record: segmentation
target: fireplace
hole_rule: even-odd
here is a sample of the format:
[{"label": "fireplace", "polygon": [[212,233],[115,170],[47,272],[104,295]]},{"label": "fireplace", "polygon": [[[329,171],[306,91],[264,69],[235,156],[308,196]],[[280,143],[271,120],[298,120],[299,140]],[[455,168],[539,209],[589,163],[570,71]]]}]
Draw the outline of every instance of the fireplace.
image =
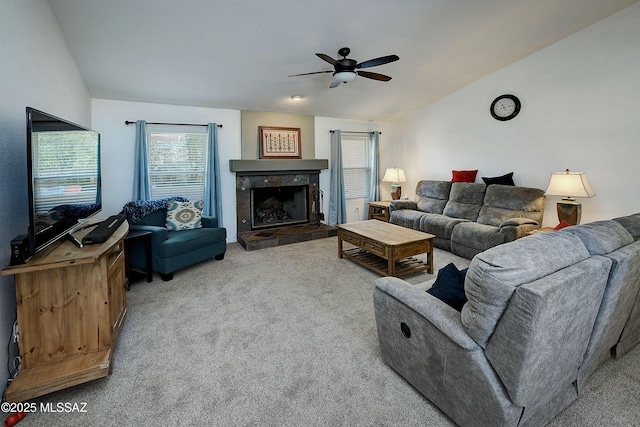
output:
[{"label": "fireplace", "polygon": [[288,225],[311,223],[315,224],[319,223],[319,171],[272,171],[267,175],[257,172],[236,172],[236,208],[238,233]]},{"label": "fireplace", "polygon": [[309,196],[308,185],[298,185],[296,186],[264,187],[265,188],[252,188],[250,194],[250,204],[252,216],[252,222],[251,227],[253,230],[278,226],[297,224],[309,222],[309,217],[308,200]]},{"label": "fireplace", "polygon": [[337,235],[337,229],[320,222],[323,218],[320,185],[320,170],[328,168],[328,161],[315,159],[311,160],[288,159],[284,160],[262,160],[230,160],[230,170],[236,173],[236,204],[237,238],[242,247],[248,251],[305,241],[330,237]]}]

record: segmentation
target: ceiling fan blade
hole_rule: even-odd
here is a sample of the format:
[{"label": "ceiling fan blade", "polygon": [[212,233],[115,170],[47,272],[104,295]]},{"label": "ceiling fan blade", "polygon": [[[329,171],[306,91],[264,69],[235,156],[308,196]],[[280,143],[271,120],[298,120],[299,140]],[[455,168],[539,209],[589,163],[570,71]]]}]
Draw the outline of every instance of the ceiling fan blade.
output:
[{"label": "ceiling fan blade", "polygon": [[389,55],[387,56],[381,57],[362,62],[356,65],[355,69],[366,68],[385,64],[399,60],[399,57],[396,55]]},{"label": "ceiling fan blade", "polygon": [[331,70],[329,71],[322,71],[306,73],[290,75],[288,77],[300,76],[316,74],[332,73],[335,71]]},{"label": "ceiling fan blade", "polygon": [[382,74],[365,71],[359,71],[356,73],[360,76],[371,79],[382,81],[388,81],[392,79],[390,76],[387,76]]},{"label": "ceiling fan blade", "polygon": [[337,64],[337,60],[325,54],[321,53],[316,53],[316,57],[317,56],[327,62],[335,66]]},{"label": "ceiling fan blade", "polygon": [[340,85],[341,82],[338,80],[334,79],[331,83],[329,87],[330,88],[334,88]]}]

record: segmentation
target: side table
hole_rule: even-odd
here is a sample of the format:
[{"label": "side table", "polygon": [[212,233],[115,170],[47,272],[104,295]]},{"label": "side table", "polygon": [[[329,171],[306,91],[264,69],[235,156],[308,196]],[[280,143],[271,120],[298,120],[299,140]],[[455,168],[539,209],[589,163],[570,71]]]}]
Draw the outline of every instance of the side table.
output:
[{"label": "side table", "polygon": [[126,280],[125,288],[128,292],[130,288],[130,271],[132,270],[130,262],[130,245],[136,242],[140,242],[144,245],[145,251],[146,265],[144,273],[146,273],[148,283],[153,282],[153,279],[151,245],[151,238],[152,234],[150,231],[142,230],[129,230],[129,233],[125,236],[124,241],[125,262]]},{"label": "side table", "polygon": [[389,212],[389,208],[391,201],[375,201],[373,202],[369,202],[368,219],[377,219],[382,221],[389,222],[389,218],[390,214]]}]

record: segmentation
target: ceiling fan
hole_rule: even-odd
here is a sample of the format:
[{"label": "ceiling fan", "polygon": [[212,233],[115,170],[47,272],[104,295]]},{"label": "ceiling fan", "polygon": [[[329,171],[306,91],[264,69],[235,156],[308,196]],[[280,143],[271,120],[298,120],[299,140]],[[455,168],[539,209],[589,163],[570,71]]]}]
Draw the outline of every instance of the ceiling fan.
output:
[{"label": "ceiling fan", "polygon": [[289,77],[326,73],[333,73],[334,79],[329,87],[332,88],[336,87],[341,83],[346,83],[354,79],[358,75],[367,78],[382,81],[388,81],[392,78],[382,74],[361,70],[359,69],[372,67],[385,64],[399,60],[398,55],[390,55],[377,58],[358,63],[356,60],[347,58],[350,52],[350,48],[344,47],[337,52],[343,59],[335,59],[323,53],[316,53],[316,56],[334,66],[334,70],[321,71],[290,75]]}]

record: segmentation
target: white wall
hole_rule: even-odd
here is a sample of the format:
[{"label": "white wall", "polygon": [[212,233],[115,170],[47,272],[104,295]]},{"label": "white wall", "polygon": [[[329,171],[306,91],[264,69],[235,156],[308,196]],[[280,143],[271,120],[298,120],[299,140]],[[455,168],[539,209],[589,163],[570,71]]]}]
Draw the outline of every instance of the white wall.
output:
[{"label": "white wall", "polygon": [[134,168],[135,125],[125,125],[125,121],[145,120],[151,122],[185,123],[204,124],[213,122],[224,125],[218,131],[218,135],[223,212],[223,225],[227,230],[227,242],[236,242],[236,223],[235,174],[229,171],[229,159],[240,159],[241,148],[240,131],[240,110],[233,110],[182,106],[94,99],[92,103],[92,118],[93,128],[101,133],[103,176],[103,214],[108,215],[119,213],[124,204],[132,200]]},{"label": "white wall", "polygon": [[[27,232],[28,220],[25,113],[25,107],[30,106],[83,125],[90,126],[91,107],[89,94],[49,6],[48,2],[40,0],[22,0],[18,1],[3,1],[0,14],[0,215],[0,267],[8,265],[10,258],[9,244],[14,237]],[[8,343],[16,313],[15,289],[13,277],[0,276],[0,343]],[[0,351],[0,391],[5,390],[7,374],[7,350],[3,347]],[[17,354],[17,348],[10,346],[11,354]]]},{"label": "white wall", "polygon": [[[390,135],[391,125],[387,122],[367,121],[343,119],[323,117],[315,117],[315,155],[317,159],[329,159],[329,170],[322,171],[320,177],[320,186],[324,193],[323,210],[326,219],[328,217],[329,205],[330,171],[332,167],[331,162],[331,137],[330,130],[336,130],[360,132],[381,131],[380,142],[380,177],[381,179],[386,168],[394,165],[387,159],[392,158],[390,147]],[[347,218],[348,222],[367,219],[368,209],[364,200],[354,201],[347,201]],[[382,200],[390,200],[390,189],[388,183],[382,183]]]},{"label": "white wall", "polygon": [[[402,150],[398,167],[403,167],[409,182],[405,184],[413,200],[416,183],[421,179],[451,179],[451,169],[479,169],[477,182],[481,176],[496,176],[513,171],[516,185],[546,189],[551,172],[568,169],[586,172],[596,196],[590,199],[579,199],[583,205],[582,223],[640,212],[640,190],[637,177],[637,164],[640,157],[640,44],[640,3],[638,3],[423,108],[393,124],[393,134]],[[514,93],[522,102],[521,112],[515,119],[505,122],[496,121],[489,115],[489,105],[495,97],[504,93]],[[555,206],[560,197],[549,196],[543,225],[550,226],[558,223]]]}]

